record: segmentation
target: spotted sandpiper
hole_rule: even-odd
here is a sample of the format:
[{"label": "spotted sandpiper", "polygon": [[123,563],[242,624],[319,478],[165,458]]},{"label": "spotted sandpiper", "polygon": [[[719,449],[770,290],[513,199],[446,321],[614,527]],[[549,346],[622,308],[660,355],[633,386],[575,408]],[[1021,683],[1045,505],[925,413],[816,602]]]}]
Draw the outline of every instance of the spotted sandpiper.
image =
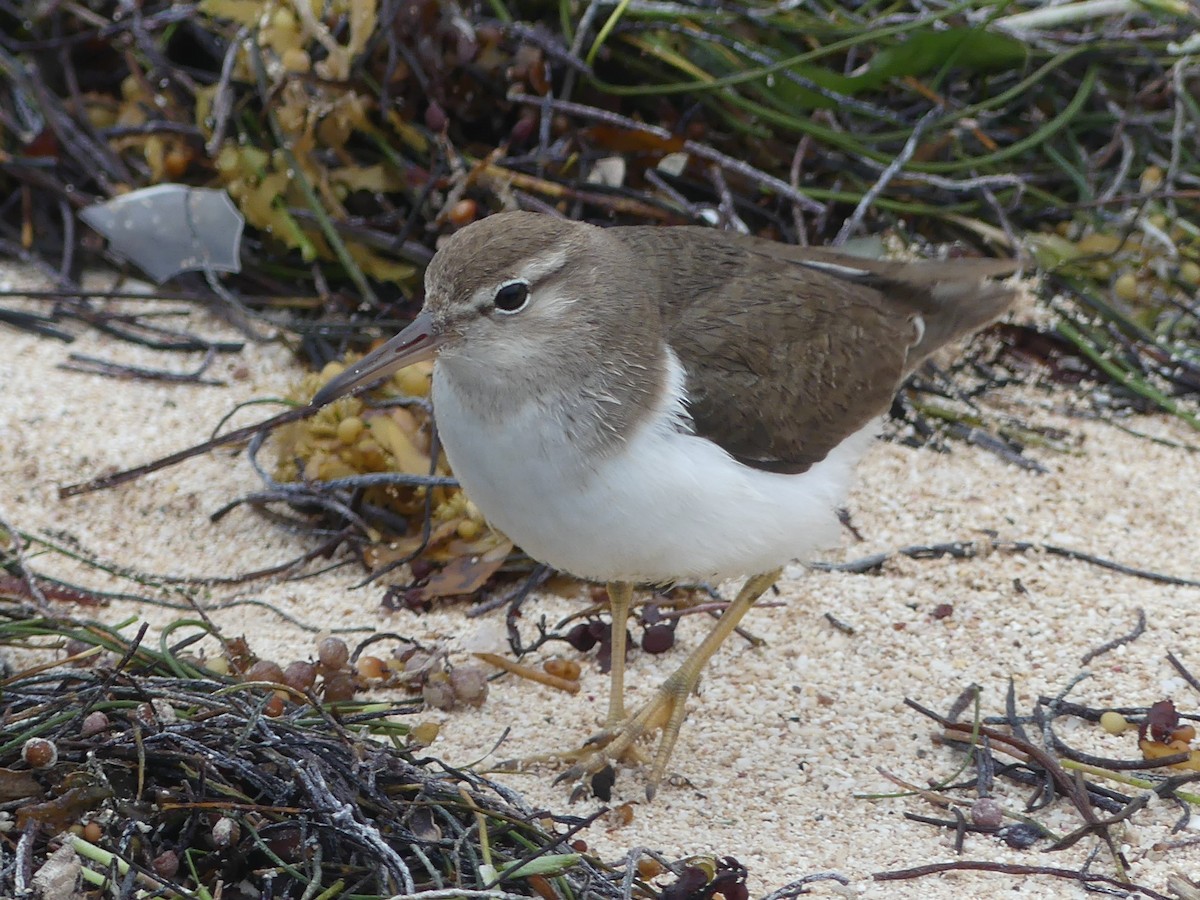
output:
[{"label": "spotted sandpiper", "polygon": [[[612,675],[606,729],[589,741],[564,779],[591,772],[631,750],[642,735],[663,729],[645,789],[652,797],[665,772],[692,692],[706,663],[784,566],[835,542],[852,474],[903,379],[940,346],[983,327],[1007,310],[1014,293],[991,278],[1014,271],[1013,261],[967,259],[911,263],[870,260],[699,227],[598,227],[541,214],[509,211],[471,224],[447,239],[425,271],[426,303],[411,325],[323,387],[312,400],[318,407],[414,362],[434,356],[432,395],[437,427],[451,467],[483,515],[535,559],[577,576],[607,583],[612,613]],[[643,707],[628,716],[623,705],[626,625],[633,585],[725,579],[748,577],[713,629]]]}]

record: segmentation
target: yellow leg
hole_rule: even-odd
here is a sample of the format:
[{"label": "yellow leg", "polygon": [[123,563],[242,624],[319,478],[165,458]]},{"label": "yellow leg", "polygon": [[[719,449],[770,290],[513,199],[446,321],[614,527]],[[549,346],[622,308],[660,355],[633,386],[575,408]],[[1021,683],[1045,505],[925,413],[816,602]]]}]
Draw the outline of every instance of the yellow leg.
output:
[{"label": "yellow leg", "polygon": [[632,585],[625,582],[611,582],[608,586],[611,614],[611,637],[610,692],[608,713],[605,724],[608,729],[617,725],[625,718],[624,703],[624,681],[627,635],[627,621],[632,598]]},{"label": "yellow leg", "polygon": [[[780,569],[748,579],[713,629],[691,653],[680,667],[663,682],[652,699],[627,720],[619,724],[612,724],[588,742],[600,747],[565,772],[557,781],[571,780],[600,769],[611,759],[619,758],[629,750],[640,737],[662,727],[662,734],[647,782],[646,793],[648,800],[653,797],[665,774],[685,716],[685,701],[695,688],[709,660],[755,602],[779,577]],[[616,642],[614,633],[613,685],[616,686]],[[616,626],[616,610],[614,605],[614,630]]]}]

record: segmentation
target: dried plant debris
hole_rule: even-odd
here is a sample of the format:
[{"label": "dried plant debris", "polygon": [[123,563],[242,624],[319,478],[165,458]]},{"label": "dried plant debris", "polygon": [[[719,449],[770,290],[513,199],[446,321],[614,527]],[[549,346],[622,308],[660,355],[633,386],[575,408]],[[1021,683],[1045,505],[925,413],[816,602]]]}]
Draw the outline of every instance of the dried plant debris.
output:
[{"label": "dried plant debris", "polygon": [[[1200,777],[1200,749],[1194,749],[1200,712],[1180,713],[1169,698],[1146,707],[1094,708],[1066,700],[1066,694],[1081,677],[1056,697],[1041,696],[1029,714],[1017,713],[1013,685],[1009,684],[1006,714],[996,717],[981,714],[981,689],[970,686],[946,716],[906,699],[907,706],[934,720],[941,728],[936,739],[967,754],[958,772],[922,787],[880,770],[903,794],[869,795],[874,798],[919,796],[942,812],[938,815],[907,812],[906,819],[952,830],[959,860],[874,875],[879,880],[914,878],[958,869],[1071,879],[1086,885],[1104,885],[1140,896],[1165,897],[1156,890],[1130,882],[1121,828],[1127,820],[1163,814],[1146,812],[1151,800],[1168,799],[1178,808],[1169,831],[1178,832],[1188,826],[1200,797],[1190,786]],[[1108,868],[1095,861],[1081,871],[1052,866],[981,862],[962,857],[978,838],[1002,841],[1013,849],[1062,850],[1088,840],[1106,855]],[[1097,743],[1114,749],[1121,755],[1103,756],[1078,749],[1061,736],[1073,723],[1083,722],[1110,737],[1099,737]],[[1176,658],[1168,657],[1186,681],[1196,682]],[[1137,742],[1116,743],[1126,734],[1135,734]],[[1077,823],[1066,831],[1058,823],[1072,819]],[[972,720],[961,717],[970,706],[976,710]],[[1026,793],[1022,803],[1012,788]]]},{"label": "dried plant debris", "polygon": [[[148,315],[116,313],[79,288],[81,266],[104,250],[75,211],[158,185],[226,193],[247,223],[236,275],[213,267],[174,278],[171,297],[220,312],[251,339],[285,336],[318,371],[294,392],[299,404],[363,341],[393,334],[420,304],[420,273],[443,236],[494,210],[523,207],[606,223],[701,223],[814,245],[883,232],[891,249],[922,254],[1030,251],[1047,271],[1053,309],[998,327],[950,370],[923,370],[893,408],[898,438],[918,445],[965,439],[1024,469],[1042,470],[1039,455],[1073,452],[1072,436],[1039,428],[1021,408],[1003,410],[984,396],[1010,381],[1040,380],[1081,392],[1092,414],[1111,417],[1160,408],[1199,426],[1196,199],[1187,185],[1197,163],[1183,123],[1190,121],[1188,60],[1169,49],[1192,36],[1189,23],[1150,6],[1130,13],[1154,24],[1155,43],[1118,15],[1071,22],[990,21],[987,8],[896,7],[882,23],[867,8],[819,9],[800,4],[621,4],[605,16],[593,5],[576,21],[562,19],[552,3],[336,0],[315,11],[269,0],[208,0],[188,7],[147,0],[131,15],[121,3],[37,7],[20,16],[0,8],[0,69],[8,78],[0,103],[0,250],[38,265],[60,288],[32,299],[47,312],[0,309],[0,321],[64,338],[81,325],[171,351],[205,352],[194,373],[81,359],[91,372],[209,384],[202,366],[241,345],[170,330]],[[503,574],[526,575],[532,565],[481,520],[436,452],[427,414],[428,370],[414,366],[365,399],[344,400],[314,415],[298,408],[221,440],[248,441],[254,459],[268,427],[280,427],[261,492],[229,502],[305,514],[289,524],[326,529],[314,553],[245,578],[299,569],[350,541],[373,576],[389,586],[386,603],[419,608],[443,596],[478,594]],[[133,475],[121,473],[63,489],[64,496],[115,484]],[[140,474],[188,457],[187,452],[135,470]],[[670,642],[660,628],[649,646]]]},{"label": "dried plant debris", "polygon": [[[6,607],[0,620],[0,642],[13,648],[58,650],[59,660],[14,673],[3,682],[4,735],[0,748],[0,893],[10,897],[34,889],[46,897],[69,897],[77,890],[168,896],[427,896],[441,898],[478,890],[547,898],[672,897],[682,900],[744,899],[746,870],[735,859],[696,857],[676,862],[639,849],[622,866],[606,867],[590,857],[581,834],[594,819],[537,814],[506,788],[426,755],[412,707],[319,698],[319,683],[364,662],[334,638],[322,641],[306,676],[257,659],[244,641],[227,641],[225,654],[205,663],[188,640],[156,651],[92,621],[29,617],[29,611]],[[480,679],[461,666],[448,674],[455,690],[479,697]],[[427,654],[422,665],[427,687],[441,669]]]},{"label": "dried plant debris", "polygon": [[[1062,301],[1040,325],[1019,324],[1022,345],[1051,353],[1050,366],[1080,374],[1103,414],[1161,407],[1196,425],[1197,283],[1195,148],[1190,141],[1193,13],[1180,4],[1074,5],[1049,18],[1040,9],[899,5],[881,20],[870,5],[829,9],[813,4],[679,2],[585,7],[575,18],[545,3],[335,0],[315,9],[267,0],[209,0],[186,6],[151,0],[136,7],[100,0],[85,7],[52,4],[0,11],[0,128],[0,250],[41,267],[61,288],[43,297],[47,313],[0,309],[6,325],[65,338],[64,320],[90,324],[96,309],[78,287],[82,265],[105,251],[102,240],[79,221],[76,211],[158,185],[223,192],[248,223],[238,275],[207,271],[176,277],[174,296],[204,303],[258,339],[284,325],[319,369],[373,325],[388,331],[415,308],[422,270],[441,235],[492,211],[517,206],[605,222],[703,223],[811,244],[839,243],[863,233],[891,233],[895,244],[925,251],[964,241],[1012,255],[1029,240]],[[959,402],[914,414],[923,427],[976,441],[1013,460],[1022,458],[1021,424]]]},{"label": "dried plant debris", "polygon": [[[411,607],[442,596],[470,595],[480,590],[509,560],[514,552],[512,542],[489,527],[475,506],[454,483],[446,459],[435,447],[428,400],[431,365],[420,364],[402,370],[366,397],[340,399],[307,419],[286,425],[275,432],[274,447],[278,461],[274,478],[281,482],[301,481],[345,490],[353,517],[363,526],[362,561],[372,573],[385,574],[407,565],[400,581],[410,588],[403,601]],[[306,396],[342,369],[332,362],[318,375],[307,377],[296,392]]]}]

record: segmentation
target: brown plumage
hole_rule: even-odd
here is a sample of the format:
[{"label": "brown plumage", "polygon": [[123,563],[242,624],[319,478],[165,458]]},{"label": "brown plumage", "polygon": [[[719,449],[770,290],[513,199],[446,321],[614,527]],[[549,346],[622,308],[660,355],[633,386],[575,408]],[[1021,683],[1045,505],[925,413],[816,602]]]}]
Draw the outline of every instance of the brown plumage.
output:
[{"label": "brown plumage", "polygon": [[1016,270],[1015,261],[972,259],[923,263],[866,260],[822,248],[802,248],[695,227],[657,228],[609,228],[604,234],[654,257],[641,271],[654,271],[665,289],[657,291],[666,339],[688,372],[689,408],[698,434],[713,440],[741,462],[767,470],[797,474],[824,458],[835,445],[887,410],[901,381],[936,349],[1000,317],[1014,299],[1011,289],[986,279]]}]

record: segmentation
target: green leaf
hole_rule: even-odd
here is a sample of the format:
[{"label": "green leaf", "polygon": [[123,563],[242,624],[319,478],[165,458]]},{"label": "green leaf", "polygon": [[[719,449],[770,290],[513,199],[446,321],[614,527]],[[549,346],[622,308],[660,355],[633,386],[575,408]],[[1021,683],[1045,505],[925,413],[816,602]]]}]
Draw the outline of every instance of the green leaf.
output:
[{"label": "green leaf", "polygon": [[942,30],[920,32],[902,43],[884,49],[874,56],[863,73],[855,77],[860,84],[859,90],[877,86],[889,79],[908,76],[917,77],[929,72],[951,67],[978,72],[1020,68],[1027,58],[1025,45],[1009,36],[973,28],[950,28]]}]

